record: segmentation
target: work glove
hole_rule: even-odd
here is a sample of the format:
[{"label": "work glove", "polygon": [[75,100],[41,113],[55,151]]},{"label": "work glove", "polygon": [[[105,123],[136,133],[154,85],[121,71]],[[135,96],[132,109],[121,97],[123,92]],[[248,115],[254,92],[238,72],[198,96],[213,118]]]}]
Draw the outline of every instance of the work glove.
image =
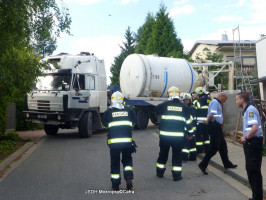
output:
[{"label": "work glove", "polygon": [[137,146],[134,140],[133,139],[131,149],[131,153],[136,153],[136,150]]}]

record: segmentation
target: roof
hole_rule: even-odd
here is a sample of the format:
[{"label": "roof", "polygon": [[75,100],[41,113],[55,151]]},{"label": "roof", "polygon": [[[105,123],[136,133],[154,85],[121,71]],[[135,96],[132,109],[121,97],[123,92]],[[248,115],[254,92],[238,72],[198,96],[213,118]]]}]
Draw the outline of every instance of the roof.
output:
[{"label": "roof", "polygon": [[[233,46],[234,44],[238,44],[238,41],[228,40],[197,40],[194,45],[190,52],[190,55],[192,55],[195,50],[198,46],[198,45],[203,44],[219,46],[219,47],[224,46]],[[254,40],[241,40],[240,43],[240,45],[245,45],[245,44],[253,46],[254,44],[255,46],[256,41]]]},{"label": "roof", "polygon": [[266,39],[266,36],[262,37],[258,40],[255,42],[257,43],[265,39]]}]

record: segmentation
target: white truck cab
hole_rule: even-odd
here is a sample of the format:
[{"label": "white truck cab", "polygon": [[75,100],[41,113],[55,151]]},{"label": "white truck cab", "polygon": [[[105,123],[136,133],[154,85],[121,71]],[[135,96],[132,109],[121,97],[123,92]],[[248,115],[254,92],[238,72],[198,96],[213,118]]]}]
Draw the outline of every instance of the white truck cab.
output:
[{"label": "white truck cab", "polygon": [[45,57],[44,61],[48,62],[50,66],[51,70],[45,70],[43,76],[39,77],[36,86],[32,92],[27,95],[27,101],[28,111],[24,111],[26,118],[34,123],[44,124],[44,129],[47,135],[56,135],[59,128],[73,128],[78,127],[80,137],[86,138],[91,136],[92,129],[101,129],[100,115],[107,109],[107,92],[106,75],[104,61],[99,59],[95,56],[87,52],[82,52],[78,55],[72,55],[63,53],[58,55]]}]

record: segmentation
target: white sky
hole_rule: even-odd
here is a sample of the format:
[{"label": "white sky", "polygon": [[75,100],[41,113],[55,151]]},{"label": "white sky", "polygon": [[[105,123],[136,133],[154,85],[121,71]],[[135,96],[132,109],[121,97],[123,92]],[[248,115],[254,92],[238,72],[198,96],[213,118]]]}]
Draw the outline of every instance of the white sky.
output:
[{"label": "white sky", "polygon": [[108,76],[110,76],[110,68],[115,56],[119,55],[120,51],[119,45],[123,42],[126,29],[130,25],[132,32],[137,32],[138,28],[144,24],[148,11],[154,14],[158,11],[161,1],[165,4],[168,12],[174,23],[176,32],[179,38],[181,38],[185,50],[190,51],[196,40],[220,40],[223,33],[227,33],[229,40],[233,40],[232,33],[232,29],[240,26],[240,37],[244,40],[258,40],[261,34],[266,34],[266,0],[179,0],[175,1],[167,0],[76,0],[57,0],[59,4],[62,4],[68,8],[72,19],[71,32],[73,36],[62,35],[58,42],[58,47],[54,54],[65,52],[73,54],[77,54],[82,51],[87,51],[93,53],[100,59],[104,59]]}]

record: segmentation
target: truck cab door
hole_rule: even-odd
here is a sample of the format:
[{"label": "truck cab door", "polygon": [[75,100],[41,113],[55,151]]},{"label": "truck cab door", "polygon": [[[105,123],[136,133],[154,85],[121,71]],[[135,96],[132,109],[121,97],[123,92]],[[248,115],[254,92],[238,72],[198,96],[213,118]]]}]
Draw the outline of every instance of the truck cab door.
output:
[{"label": "truck cab door", "polygon": [[87,109],[90,107],[90,90],[87,90],[85,84],[85,75],[81,74],[74,74],[73,79],[72,89],[70,93],[70,108],[74,108]]},{"label": "truck cab door", "polygon": [[99,106],[99,93],[96,86],[96,78],[98,78],[93,75],[85,75],[85,89],[90,92],[90,108],[98,108]]}]

